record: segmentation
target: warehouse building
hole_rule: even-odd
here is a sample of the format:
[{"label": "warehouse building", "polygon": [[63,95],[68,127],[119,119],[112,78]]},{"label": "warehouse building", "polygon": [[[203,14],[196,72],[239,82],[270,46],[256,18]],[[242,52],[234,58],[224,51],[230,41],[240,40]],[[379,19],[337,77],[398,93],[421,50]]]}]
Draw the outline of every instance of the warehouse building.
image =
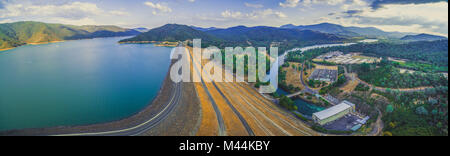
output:
[{"label": "warehouse building", "polygon": [[323,126],[324,125],[339,119],[350,113],[355,112],[355,106],[353,103],[346,101],[344,101],[337,105],[322,111],[313,114],[313,118],[314,122],[318,124]]}]

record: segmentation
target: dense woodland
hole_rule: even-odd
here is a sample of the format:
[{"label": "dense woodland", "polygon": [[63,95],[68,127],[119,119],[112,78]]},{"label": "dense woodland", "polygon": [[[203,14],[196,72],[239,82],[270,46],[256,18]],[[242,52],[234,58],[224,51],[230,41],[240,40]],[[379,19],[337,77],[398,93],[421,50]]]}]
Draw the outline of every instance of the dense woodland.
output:
[{"label": "dense woodland", "polygon": [[397,65],[405,68],[427,72],[431,72],[448,71],[448,40],[440,40],[438,41],[426,41],[403,43],[397,43],[383,42],[370,44],[364,43],[357,44],[349,46],[335,47],[324,48],[309,50],[302,58],[301,52],[296,52],[289,54],[289,61],[301,62],[305,60],[309,60],[314,58],[322,54],[333,51],[341,51],[345,53],[360,52],[367,56],[384,57],[388,57],[404,59],[410,60],[406,63],[398,63]]},{"label": "dense woodland", "polygon": [[380,63],[376,65],[365,64],[357,65],[352,65],[352,69],[358,73],[358,77],[362,80],[368,83],[380,87],[397,89],[395,88],[414,88],[428,86],[448,86],[448,80],[443,74],[435,73],[424,73],[420,72],[408,73],[400,73],[400,69],[396,68],[389,63]]},{"label": "dense woodland", "polygon": [[432,88],[422,92],[407,92],[389,91],[386,93],[374,91],[388,98],[391,103],[385,107],[383,120],[385,124],[385,135],[412,136],[448,135],[448,86],[439,86],[441,87]]}]

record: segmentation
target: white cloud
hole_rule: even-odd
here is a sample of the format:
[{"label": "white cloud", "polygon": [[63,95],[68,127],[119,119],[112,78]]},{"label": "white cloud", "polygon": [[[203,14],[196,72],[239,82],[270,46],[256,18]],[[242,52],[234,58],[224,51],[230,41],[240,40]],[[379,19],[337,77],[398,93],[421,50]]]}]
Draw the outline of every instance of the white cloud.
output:
[{"label": "white cloud", "polygon": [[[353,8],[358,8],[356,14],[350,16],[344,13],[336,15],[337,19],[331,19],[331,22],[347,25],[358,26],[365,26],[376,27],[386,31],[414,32],[415,33],[427,33],[439,35],[448,36],[448,2],[439,2],[435,3],[415,4],[389,4],[375,10],[366,4],[362,3],[365,7],[355,7],[350,5],[340,7],[345,10]],[[355,2],[351,5],[357,5],[361,3]],[[330,23],[330,20],[326,21]]]},{"label": "white cloud", "polygon": [[157,14],[159,12],[168,13],[172,12],[172,9],[165,4],[161,3],[145,2],[144,4],[156,10],[152,11],[153,14]]},{"label": "white cloud", "polygon": [[[73,2],[53,4],[49,3],[33,3],[33,1],[20,0],[22,1],[3,1],[2,6],[0,9],[0,23],[8,22],[27,21],[27,20],[34,21],[39,21],[53,23],[59,23],[77,25],[103,25],[105,20],[113,17],[122,16],[126,16],[131,15],[127,12],[116,10],[105,10],[99,7],[96,3],[82,2],[77,1]],[[107,20],[109,24],[113,24],[118,23],[115,21]]]},{"label": "white cloud", "polygon": [[334,5],[332,6],[345,3],[348,0],[303,0],[302,4],[306,6],[309,6],[313,4],[321,4]]},{"label": "white cloud", "polygon": [[0,18],[14,17],[25,16],[41,16],[60,17],[76,19],[80,19],[86,17],[86,16],[97,15],[104,13],[103,9],[98,8],[96,4],[83,2],[73,2],[69,3],[60,5],[51,5],[53,4],[46,5],[38,5],[20,4],[16,3],[12,4],[6,4],[4,9],[0,10]]},{"label": "white cloud", "polygon": [[248,2],[244,3],[246,7],[257,8],[262,8],[265,7],[261,4],[260,4],[246,3]]},{"label": "white cloud", "polygon": [[288,16],[282,12],[278,11],[275,11],[271,9],[267,9],[263,10],[253,11],[254,12],[244,14],[244,13],[237,11],[233,11],[227,10],[221,13],[222,17],[228,18],[241,19],[259,19],[268,17],[273,16],[279,18],[285,18]]},{"label": "white cloud", "polygon": [[292,7],[290,8],[297,7],[298,3],[299,5],[300,0],[286,0],[284,3],[282,2],[279,3],[280,6],[285,8],[288,7]]},{"label": "white cloud", "polygon": [[222,17],[229,18],[242,18],[243,16],[243,14],[242,13],[238,11],[234,12],[234,11],[227,10],[221,13]]}]

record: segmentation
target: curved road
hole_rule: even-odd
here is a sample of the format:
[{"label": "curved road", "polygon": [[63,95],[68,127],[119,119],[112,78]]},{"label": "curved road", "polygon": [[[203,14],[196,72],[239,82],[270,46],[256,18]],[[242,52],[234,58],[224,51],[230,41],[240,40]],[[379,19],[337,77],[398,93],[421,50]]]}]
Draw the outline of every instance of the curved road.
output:
[{"label": "curved road", "polygon": [[180,100],[182,96],[182,83],[176,83],[175,86],[174,90],[175,90],[170,100],[159,113],[149,119],[145,121],[141,124],[129,128],[111,131],[100,132],[86,133],[65,134],[55,135],[56,136],[134,136],[139,135],[145,132],[159,124],[162,121],[167,118],[174,109],[180,102]]},{"label": "curved road", "polygon": [[[304,87],[304,89],[302,91],[288,95],[287,97],[291,98],[296,96],[299,95],[304,92],[309,93],[314,95],[319,93],[319,92],[310,88],[309,87],[307,84],[306,85],[303,79],[304,71],[302,71],[300,75],[300,80],[301,82]],[[302,69],[304,69],[303,67],[305,66],[304,62],[302,65]]]}]

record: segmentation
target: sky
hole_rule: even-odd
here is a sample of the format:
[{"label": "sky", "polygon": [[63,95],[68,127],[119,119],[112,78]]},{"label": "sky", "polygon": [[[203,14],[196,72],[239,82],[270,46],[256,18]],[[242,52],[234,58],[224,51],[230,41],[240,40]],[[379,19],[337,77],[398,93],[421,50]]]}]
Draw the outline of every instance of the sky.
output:
[{"label": "sky", "polygon": [[77,25],[115,25],[128,28],[144,27],[153,28],[172,23],[191,25],[202,27],[214,27],[225,28],[239,25],[252,26],[272,26],[276,27],[287,24],[306,25],[328,22],[346,26],[375,27],[387,31],[425,33],[437,35],[448,36],[448,0],[0,0],[0,23],[7,23],[19,21],[36,21]]}]

